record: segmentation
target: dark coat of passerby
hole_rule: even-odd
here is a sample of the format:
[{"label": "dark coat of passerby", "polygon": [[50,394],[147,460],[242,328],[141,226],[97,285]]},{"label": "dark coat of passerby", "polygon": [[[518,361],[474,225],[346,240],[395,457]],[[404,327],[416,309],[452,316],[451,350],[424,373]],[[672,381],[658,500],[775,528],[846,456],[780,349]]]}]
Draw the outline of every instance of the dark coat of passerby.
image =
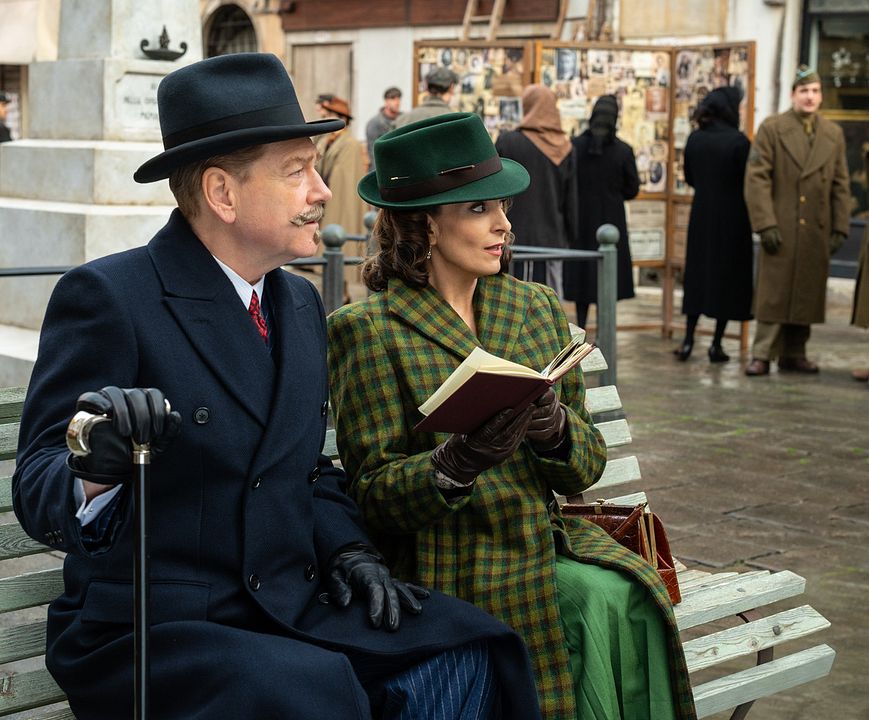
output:
[{"label": "dark coat of passerby", "polygon": [[739,129],[740,89],[733,87],[721,87],[710,92],[699,106],[695,117],[698,127],[689,137],[686,144],[684,165],[686,182],[695,189],[688,227],[682,312],[687,316],[686,334],[681,346],[675,351],[679,360],[686,360],[692,352],[696,325],[701,314],[717,319],[714,337],[708,353],[712,363],[730,360],[721,345],[728,320],[746,320],[751,318],[753,275],[753,253],[751,229],[743,193],[745,168],[750,148],[750,141]]},{"label": "dark coat of passerby", "polygon": [[830,257],[842,243],[849,230],[850,198],[844,136],[841,128],[818,113],[822,99],[820,77],[815,71],[802,65],[795,78],[792,89],[792,109],[762,121],[754,140],[746,169],[745,196],[752,227],[761,237],[754,311],[757,321],[751,361],[745,371],[748,376],[768,375],[771,360],[778,358],[779,370],[816,374],[819,367],[805,356],[812,323],[823,323],[825,319],[826,288]]},{"label": "dark coat of passerby", "polygon": [[5,124],[7,113],[9,98],[5,93],[0,92],[0,143],[12,141],[11,131]]},{"label": "dark coat of passerby", "polygon": [[368,171],[375,170],[373,151],[373,143],[380,137],[394,128],[396,120],[401,114],[400,106],[402,94],[400,89],[396,87],[389,87],[384,91],[383,100],[384,104],[374,116],[366,123],[366,136],[368,160]]},{"label": "dark coat of passerby", "polygon": [[[640,184],[632,147],[615,136],[618,116],[617,99],[612,95],[604,95],[595,103],[589,123],[589,128],[573,141],[576,154],[579,206],[579,227],[575,247],[579,249],[598,250],[596,232],[601,225],[608,223],[617,227],[619,234],[617,249],[618,278],[617,299],[626,299],[634,296],[633,274],[624,203],[637,195]],[[577,324],[584,325],[589,305],[597,302],[597,264],[593,262],[568,263],[565,280],[565,298],[575,300],[577,307]]]},{"label": "dark coat of passerby", "polygon": [[[518,129],[500,134],[495,145],[500,156],[517,161],[525,167],[532,180],[528,190],[514,197],[508,215],[517,244],[544,247],[569,248],[577,230],[578,202],[574,156],[569,138],[563,132],[554,92],[543,85],[530,85],[524,91],[522,97],[524,116]],[[526,263],[515,263],[514,273],[525,280],[545,283],[563,296],[562,261],[538,261]]]}]

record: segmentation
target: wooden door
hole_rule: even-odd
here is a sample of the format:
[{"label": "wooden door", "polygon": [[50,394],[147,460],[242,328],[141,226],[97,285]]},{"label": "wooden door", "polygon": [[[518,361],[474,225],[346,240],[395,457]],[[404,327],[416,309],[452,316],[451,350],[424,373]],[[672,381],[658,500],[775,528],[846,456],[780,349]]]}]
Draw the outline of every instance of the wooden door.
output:
[{"label": "wooden door", "polygon": [[325,44],[323,45],[293,45],[292,50],[290,73],[294,83],[300,104],[306,119],[310,121],[319,119],[313,103],[319,94],[331,93],[346,100],[353,107],[352,89],[352,50],[350,44]]}]

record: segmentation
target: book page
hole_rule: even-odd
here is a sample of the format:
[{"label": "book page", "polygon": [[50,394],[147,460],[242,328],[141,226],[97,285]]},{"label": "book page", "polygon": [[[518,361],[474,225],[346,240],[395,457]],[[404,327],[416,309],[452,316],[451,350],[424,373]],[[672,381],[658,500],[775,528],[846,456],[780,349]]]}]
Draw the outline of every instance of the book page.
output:
[{"label": "book page", "polygon": [[465,359],[419,409],[422,414],[428,415],[477,372],[484,372],[517,377],[541,377],[541,373],[511,361],[499,357],[487,352],[479,347],[475,347],[471,354]]},{"label": "book page", "polygon": [[578,364],[584,358],[594,350],[595,346],[594,344],[584,342],[581,336],[575,336],[569,344],[563,348],[553,360],[541,373],[542,376],[552,380],[556,380]]}]

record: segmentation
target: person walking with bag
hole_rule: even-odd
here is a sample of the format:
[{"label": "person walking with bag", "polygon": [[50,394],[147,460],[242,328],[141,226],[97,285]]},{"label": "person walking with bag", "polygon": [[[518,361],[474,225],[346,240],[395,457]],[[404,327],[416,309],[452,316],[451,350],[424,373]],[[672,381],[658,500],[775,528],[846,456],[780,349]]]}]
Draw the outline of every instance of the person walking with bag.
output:
[{"label": "person walking with bag", "polygon": [[420,406],[476,347],[531,368],[544,366],[570,341],[570,328],[557,295],[545,285],[520,281],[508,273],[511,224],[505,213],[506,200],[526,190],[530,177],[519,163],[499,157],[480,118],[473,114],[457,112],[398,128],[375,141],[376,169],[359,183],[360,196],[379,209],[372,236],[379,248],[366,262],[362,276],[372,294],[365,300],[338,309],[328,318],[329,366],[337,444],[349,481],[349,492],[362,509],[368,527],[384,548],[390,567],[399,579],[429,585],[482,607],[518,631],[527,644],[535,670],[542,711],[547,720],[685,720],[696,717],[681,645],[667,590],[653,568],[590,521],[564,519],[554,494],[573,495],[592,485],[604,470],[606,448],[584,405],[585,390],[581,369],[575,367],[527,409],[502,411],[469,434],[417,431]]},{"label": "person walking with bag", "polygon": [[701,314],[716,319],[715,332],[707,354],[711,363],[727,362],[730,358],[721,346],[728,320],[751,320],[753,272],[753,249],[750,224],[744,198],[744,177],[750,142],[739,129],[740,89],[733,87],[721,87],[710,92],[699,105],[694,118],[698,125],[686,142],[684,167],[686,182],[695,189],[688,226],[682,312],[687,316],[686,333],[680,347],[673,351],[681,361],[688,360],[693,349],[695,330]]}]

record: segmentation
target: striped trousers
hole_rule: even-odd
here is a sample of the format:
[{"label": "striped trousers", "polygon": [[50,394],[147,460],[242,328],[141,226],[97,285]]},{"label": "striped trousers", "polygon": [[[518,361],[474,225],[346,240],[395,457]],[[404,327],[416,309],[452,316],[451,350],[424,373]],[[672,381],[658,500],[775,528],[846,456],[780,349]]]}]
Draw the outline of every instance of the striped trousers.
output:
[{"label": "striped trousers", "polygon": [[492,663],[487,646],[482,642],[475,642],[437,655],[385,681],[381,717],[385,720],[485,720],[496,717],[498,691]]}]

